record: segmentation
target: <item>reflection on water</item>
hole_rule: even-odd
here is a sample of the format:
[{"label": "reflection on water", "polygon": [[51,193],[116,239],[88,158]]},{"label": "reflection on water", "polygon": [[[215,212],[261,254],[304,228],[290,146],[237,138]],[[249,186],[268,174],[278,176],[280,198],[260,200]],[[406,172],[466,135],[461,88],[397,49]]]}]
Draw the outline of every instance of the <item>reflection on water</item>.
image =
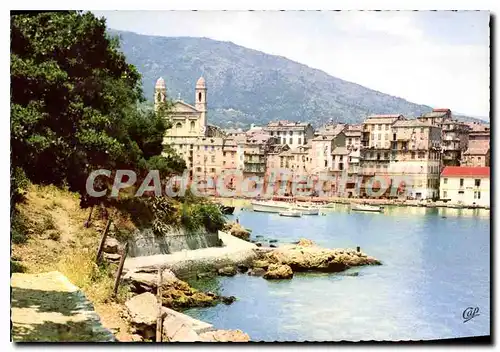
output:
[{"label": "reflection on water", "polygon": [[[296,274],[292,280],[272,281],[241,274],[231,278],[219,277],[203,282],[219,293],[238,297],[238,301],[229,306],[221,305],[215,307],[189,310],[189,314],[212,323],[218,328],[241,329],[249,334],[253,340],[278,341],[310,341],[432,339],[484,335],[489,334],[490,282],[489,257],[489,211],[483,210],[405,207],[387,207],[384,214],[352,212],[344,205],[339,205],[324,216],[313,216],[298,218],[283,218],[278,215],[243,211],[235,214],[243,225],[252,229],[252,237],[263,236],[268,239],[277,239],[279,243],[290,242],[306,237],[325,247],[361,247],[363,251],[383,261],[383,266],[356,268],[341,274]],[[463,324],[462,313],[468,306],[480,307],[480,316]],[[345,275],[352,271],[359,272],[359,276]]]}]

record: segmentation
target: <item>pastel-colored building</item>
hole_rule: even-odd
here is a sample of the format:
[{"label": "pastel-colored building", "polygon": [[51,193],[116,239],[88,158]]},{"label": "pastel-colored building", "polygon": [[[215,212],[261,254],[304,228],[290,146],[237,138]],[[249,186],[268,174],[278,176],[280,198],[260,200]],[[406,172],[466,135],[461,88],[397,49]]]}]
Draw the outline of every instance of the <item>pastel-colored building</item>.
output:
[{"label": "pastel-colored building", "polygon": [[453,204],[459,204],[469,206],[475,205],[490,207],[490,167],[460,167],[448,166],[442,171],[440,182],[440,199],[447,200]]},{"label": "pastel-colored building", "polygon": [[438,197],[440,168],[441,128],[427,121],[416,119],[412,120],[403,120],[395,122],[392,127],[393,133],[393,139],[391,148],[390,159],[388,170],[388,174],[392,180],[402,180],[407,186],[411,187],[407,195],[416,199],[430,199]]},{"label": "pastel-colored building", "polygon": [[272,136],[278,138],[278,144],[288,144],[291,148],[307,144],[308,141],[313,138],[314,134],[314,130],[311,124],[307,123],[284,121],[279,121],[275,122],[270,122],[262,129],[266,132]]}]

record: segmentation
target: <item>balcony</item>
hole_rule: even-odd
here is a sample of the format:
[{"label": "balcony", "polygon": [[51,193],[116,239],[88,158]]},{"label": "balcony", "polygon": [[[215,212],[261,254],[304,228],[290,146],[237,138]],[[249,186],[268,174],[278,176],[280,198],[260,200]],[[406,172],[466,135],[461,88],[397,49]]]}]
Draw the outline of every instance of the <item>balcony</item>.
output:
[{"label": "balcony", "polygon": [[347,172],[350,174],[355,174],[359,173],[360,168],[358,167],[360,166],[350,166],[347,168]]},{"label": "balcony", "polygon": [[265,169],[265,164],[245,164],[243,170],[244,172],[255,173],[264,173],[266,168]]}]

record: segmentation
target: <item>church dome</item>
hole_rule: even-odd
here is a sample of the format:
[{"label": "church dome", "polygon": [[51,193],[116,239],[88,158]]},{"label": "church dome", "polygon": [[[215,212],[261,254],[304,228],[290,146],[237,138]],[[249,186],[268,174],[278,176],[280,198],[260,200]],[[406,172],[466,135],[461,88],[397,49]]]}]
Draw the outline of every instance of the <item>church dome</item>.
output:
[{"label": "church dome", "polygon": [[200,77],[197,82],[195,87],[204,88],[206,87],[205,80],[203,77]]},{"label": "church dome", "polygon": [[164,79],[161,77],[156,81],[155,88],[166,88],[166,85]]}]

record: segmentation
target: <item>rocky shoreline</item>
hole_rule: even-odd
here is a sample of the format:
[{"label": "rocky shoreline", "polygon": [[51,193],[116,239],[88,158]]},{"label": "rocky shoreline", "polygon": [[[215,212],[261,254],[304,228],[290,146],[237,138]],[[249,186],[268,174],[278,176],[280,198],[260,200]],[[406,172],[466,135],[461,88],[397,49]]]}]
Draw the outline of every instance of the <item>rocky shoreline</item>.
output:
[{"label": "rocky shoreline", "polygon": [[220,304],[231,304],[238,298],[233,296],[220,296],[212,292],[197,291],[178,276],[203,278],[218,276],[233,276],[240,272],[252,276],[259,276],[267,280],[292,279],[295,272],[320,272],[339,273],[352,267],[370,265],[381,265],[380,261],[358,250],[337,248],[333,249],[319,247],[309,239],[302,239],[292,244],[284,244],[277,247],[259,247],[250,242],[250,232],[237,223],[228,223],[225,228],[232,233],[219,232],[224,247],[193,250],[185,253],[132,258],[125,262],[126,272],[122,279],[131,289],[135,296],[126,302],[125,316],[136,335],[143,340],[152,340],[156,335],[156,321],[159,311],[158,300],[156,296],[158,288],[158,270],[162,270],[161,297],[164,341],[222,341],[243,342],[250,341],[250,336],[239,330],[217,330],[207,323],[197,321],[179,312],[185,309],[195,307],[208,307]]}]

